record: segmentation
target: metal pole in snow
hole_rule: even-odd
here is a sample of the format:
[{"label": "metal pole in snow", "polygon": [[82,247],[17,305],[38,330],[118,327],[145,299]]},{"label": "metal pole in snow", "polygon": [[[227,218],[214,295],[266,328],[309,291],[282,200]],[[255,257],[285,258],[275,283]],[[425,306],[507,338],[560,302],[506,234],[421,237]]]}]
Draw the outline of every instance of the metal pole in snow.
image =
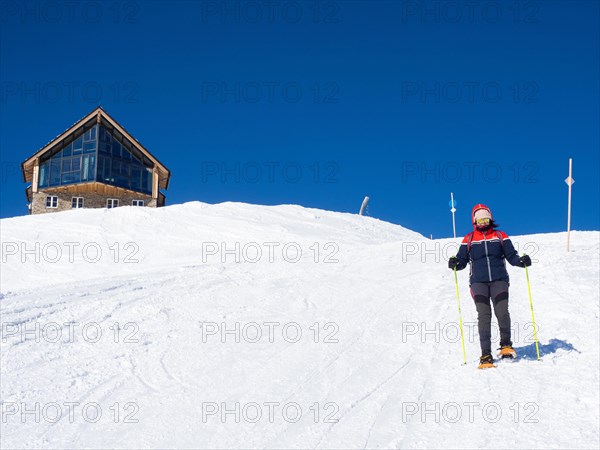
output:
[{"label": "metal pole in snow", "polygon": [[453,194],[451,191],[451,203],[450,201],[452,215],[453,227],[453,233],[455,239],[456,237],[455,216],[456,208],[455,209],[455,204],[453,196]]},{"label": "metal pole in snow", "polygon": [[572,190],[572,186],[575,181],[572,177],[572,160],[570,157],[569,162],[569,176],[565,179],[565,183],[568,185],[568,203],[567,236],[567,252],[571,251],[570,250],[570,235],[571,213],[571,206]]},{"label": "metal pole in snow", "polygon": [[369,201],[369,197],[367,196],[366,196],[363,201],[361,205],[360,212],[359,210],[359,215],[363,215]]}]

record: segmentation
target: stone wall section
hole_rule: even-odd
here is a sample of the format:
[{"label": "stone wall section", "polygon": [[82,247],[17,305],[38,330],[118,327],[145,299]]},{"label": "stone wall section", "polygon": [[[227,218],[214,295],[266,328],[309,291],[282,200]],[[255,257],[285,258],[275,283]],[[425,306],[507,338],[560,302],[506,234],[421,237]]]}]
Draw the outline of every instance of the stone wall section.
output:
[{"label": "stone wall section", "polygon": [[[146,207],[157,207],[156,200],[148,195],[124,191],[118,194],[110,195],[91,192],[59,191],[40,191],[33,194],[31,209],[31,214],[41,214],[68,210],[72,210],[72,197],[84,197],[84,208],[107,208],[107,199],[115,199],[119,200],[119,206],[132,206],[132,200],[143,200]],[[46,208],[46,196],[58,196],[57,208]]]}]

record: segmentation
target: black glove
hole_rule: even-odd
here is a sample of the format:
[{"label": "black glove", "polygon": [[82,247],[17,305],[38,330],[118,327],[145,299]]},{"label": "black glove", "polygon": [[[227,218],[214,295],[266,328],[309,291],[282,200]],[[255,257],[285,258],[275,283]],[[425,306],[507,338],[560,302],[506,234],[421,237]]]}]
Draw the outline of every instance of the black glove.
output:
[{"label": "black glove", "polygon": [[520,257],[519,260],[522,265],[522,267],[528,267],[532,265],[532,263],[531,259],[528,255],[524,255]]},{"label": "black glove", "polygon": [[448,262],[448,268],[454,270],[452,269],[458,268],[458,267],[460,264],[459,260],[455,257],[453,256],[452,258],[451,256]]}]

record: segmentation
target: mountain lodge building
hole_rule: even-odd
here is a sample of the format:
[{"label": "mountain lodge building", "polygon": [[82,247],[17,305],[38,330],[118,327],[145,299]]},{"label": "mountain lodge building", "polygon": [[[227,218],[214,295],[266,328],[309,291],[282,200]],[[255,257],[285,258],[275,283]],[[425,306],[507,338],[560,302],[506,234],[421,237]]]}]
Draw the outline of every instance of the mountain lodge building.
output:
[{"label": "mountain lodge building", "polygon": [[124,205],[158,207],[165,205],[165,195],[159,190],[168,188],[171,172],[102,108],[98,107],[50,142],[22,163],[22,171],[25,182],[32,183],[25,189],[31,215],[79,208],[111,208]]}]

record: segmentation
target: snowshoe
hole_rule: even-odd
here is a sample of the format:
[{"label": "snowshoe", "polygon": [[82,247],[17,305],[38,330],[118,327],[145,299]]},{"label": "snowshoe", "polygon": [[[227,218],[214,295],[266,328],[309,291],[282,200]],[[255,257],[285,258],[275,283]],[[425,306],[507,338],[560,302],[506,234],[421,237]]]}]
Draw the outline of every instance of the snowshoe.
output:
[{"label": "snowshoe", "polygon": [[495,367],[493,357],[490,355],[485,355],[480,358],[480,363],[478,367],[480,369],[494,368]]},{"label": "snowshoe", "polygon": [[507,358],[512,359],[516,358],[517,355],[515,350],[514,349],[511,345],[505,345],[507,346],[502,346],[499,350],[498,356],[502,358],[502,359],[506,359]]}]

